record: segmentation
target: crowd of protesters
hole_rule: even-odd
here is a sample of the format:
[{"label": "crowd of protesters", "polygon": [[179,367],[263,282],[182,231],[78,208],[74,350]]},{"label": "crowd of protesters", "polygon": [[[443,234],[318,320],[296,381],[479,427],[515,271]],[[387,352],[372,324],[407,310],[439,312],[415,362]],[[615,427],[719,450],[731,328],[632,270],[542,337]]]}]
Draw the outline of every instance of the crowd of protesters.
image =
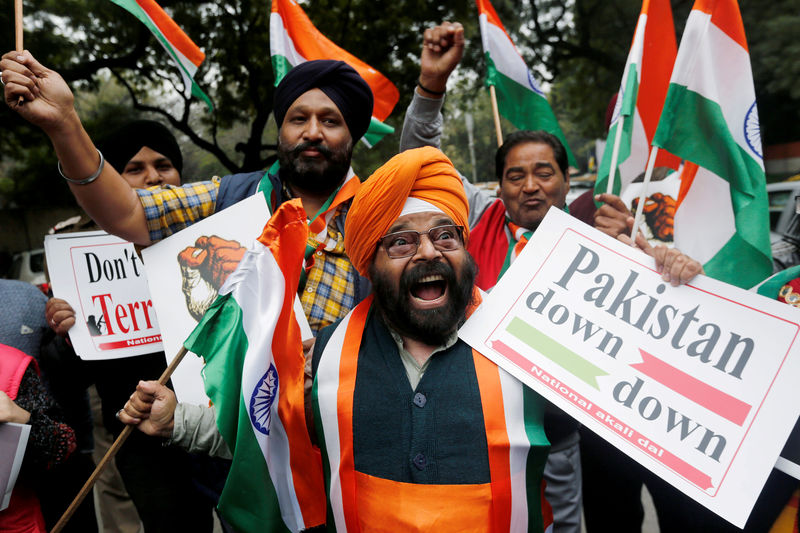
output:
[{"label": "crowd of protesters", "polygon": [[[492,290],[553,206],[622,241],[634,224],[628,208],[614,195],[598,195],[599,209],[591,202],[567,206],[570,178],[565,147],[557,137],[542,131],[521,131],[510,134],[496,153],[497,196],[487,195],[464,178],[438,148],[444,122],[441,111],[448,78],[461,60],[465,40],[461,24],[447,23],[425,30],[418,83],[405,116],[398,154],[362,183],[350,170],[353,145],[367,132],[374,100],[368,84],[346,63],[329,60],[308,61],[290,70],[275,90],[274,115],[279,128],[278,163],[273,168],[181,185],[182,154],[168,128],[151,121],[138,121],[93,143],[74,108],[72,93],[58,73],[40,64],[28,51],[4,54],[0,67],[7,105],[51,138],[61,172],[81,207],[101,229],[145,247],[262,190],[268,189],[271,213],[298,199],[307,218],[323,216],[326,230],[309,238],[307,249],[318,255],[306,270],[298,295],[316,340],[308,354],[307,421],[312,442],[339,428],[320,408],[343,383],[355,383],[352,398],[342,416],[354,426],[340,456],[326,448],[322,464],[341,461],[356,486],[341,484],[339,498],[320,493],[322,514],[307,518],[305,528],[353,526],[352,519],[365,530],[516,531],[642,531],[642,484],[653,495],[661,531],[740,531],[612,447],[459,340],[455,330],[481,301],[478,289]],[[0,324],[0,420],[31,424],[32,432],[23,470],[8,509],[0,513],[0,531],[45,531],[52,526],[92,470],[91,450],[104,431],[116,437],[127,423],[139,427],[114,459],[123,487],[111,477],[98,491],[99,514],[87,499],[65,531],[98,531],[97,513],[107,531],[147,531],[212,531],[212,513],[230,468],[231,451],[217,430],[215,409],[179,404],[170,389],[154,382],[166,366],[164,353],[95,362],[80,361],[70,345],[69,330],[75,323],[74,303],[50,298],[10,281],[0,286],[7,307]],[[757,531],[797,531],[797,480],[774,470],[744,530]],[[701,264],[672,247],[653,247],[641,236],[632,244],[654,257],[664,280],[678,286],[703,272]],[[509,448],[525,457],[521,485],[504,484],[495,458]],[[491,416],[499,414],[507,420],[509,436],[519,426],[530,439],[513,445],[491,430]],[[222,530],[261,530],[255,525],[219,518]],[[87,390],[92,384],[102,408],[92,411]],[[347,371],[332,367],[339,360],[357,361]]]}]

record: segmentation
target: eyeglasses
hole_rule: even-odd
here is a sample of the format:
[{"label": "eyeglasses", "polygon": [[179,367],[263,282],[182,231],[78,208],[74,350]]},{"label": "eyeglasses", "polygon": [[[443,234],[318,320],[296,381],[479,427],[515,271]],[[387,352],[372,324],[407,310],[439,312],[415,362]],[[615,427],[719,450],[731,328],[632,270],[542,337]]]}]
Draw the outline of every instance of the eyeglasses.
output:
[{"label": "eyeglasses", "polygon": [[427,234],[429,239],[435,248],[442,252],[454,251],[463,247],[463,226],[455,225],[442,225],[431,228],[426,232],[419,232],[411,230],[391,233],[386,235],[379,240],[379,244],[384,248],[390,258],[402,258],[412,256],[416,254],[423,234]]}]

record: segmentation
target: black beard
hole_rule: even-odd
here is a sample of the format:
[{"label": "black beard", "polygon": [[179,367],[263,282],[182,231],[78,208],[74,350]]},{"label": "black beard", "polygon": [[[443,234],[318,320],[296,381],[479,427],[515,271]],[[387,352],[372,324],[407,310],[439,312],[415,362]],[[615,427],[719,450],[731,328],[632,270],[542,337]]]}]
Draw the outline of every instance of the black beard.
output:
[{"label": "black beard", "polygon": [[[385,321],[400,334],[433,346],[443,345],[449,336],[465,321],[466,309],[472,299],[473,284],[477,269],[472,257],[465,251],[467,258],[459,280],[451,266],[445,262],[426,262],[402,274],[398,287],[374,268],[374,262],[370,269],[370,275],[376,297],[375,302]],[[441,308],[423,310],[412,308],[409,301],[411,287],[424,277],[433,274],[443,275],[449,294],[449,304]]]},{"label": "black beard", "polygon": [[[311,194],[330,195],[344,180],[349,169],[352,153],[352,142],[348,143],[340,149],[332,149],[320,142],[302,142],[293,146],[289,146],[278,139],[278,157],[281,169],[281,179],[286,183]],[[304,160],[300,155],[302,151],[312,147],[319,151],[324,160]]]}]

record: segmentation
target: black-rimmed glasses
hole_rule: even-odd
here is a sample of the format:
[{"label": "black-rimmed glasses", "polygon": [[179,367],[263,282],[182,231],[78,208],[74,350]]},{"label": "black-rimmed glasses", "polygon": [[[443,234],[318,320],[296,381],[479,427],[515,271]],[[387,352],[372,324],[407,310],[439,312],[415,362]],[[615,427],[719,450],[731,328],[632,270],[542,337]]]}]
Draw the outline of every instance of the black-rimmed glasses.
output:
[{"label": "black-rimmed glasses", "polygon": [[384,248],[390,258],[402,258],[416,255],[422,234],[427,234],[430,241],[437,250],[447,252],[463,248],[463,226],[455,225],[442,225],[431,228],[426,232],[419,232],[410,230],[391,233],[386,235],[379,240],[379,244]]}]

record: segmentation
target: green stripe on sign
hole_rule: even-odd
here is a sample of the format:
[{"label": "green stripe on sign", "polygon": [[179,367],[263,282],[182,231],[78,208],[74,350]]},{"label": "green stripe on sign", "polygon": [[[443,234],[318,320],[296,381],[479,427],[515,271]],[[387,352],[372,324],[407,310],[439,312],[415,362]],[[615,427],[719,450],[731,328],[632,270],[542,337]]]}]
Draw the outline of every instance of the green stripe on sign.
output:
[{"label": "green stripe on sign", "polygon": [[597,377],[608,375],[605,371],[589,362],[537,329],[522,320],[518,317],[514,317],[505,330],[511,334],[589,385],[598,390]]}]

